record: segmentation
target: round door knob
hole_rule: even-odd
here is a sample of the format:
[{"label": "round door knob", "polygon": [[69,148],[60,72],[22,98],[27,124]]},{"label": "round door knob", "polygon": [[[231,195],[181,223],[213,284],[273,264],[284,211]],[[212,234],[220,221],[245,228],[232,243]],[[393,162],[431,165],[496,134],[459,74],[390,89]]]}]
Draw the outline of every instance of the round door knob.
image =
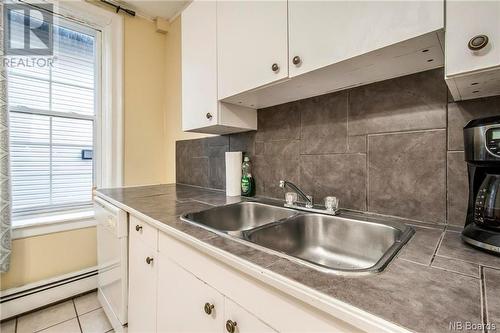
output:
[{"label": "round door knob", "polygon": [[274,63],[271,68],[272,68],[273,73],[274,72],[278,72],[279,70],[279,65],[276,63]]},{"label": "round door knob", "polygon": [[141,230],[142,230],[143,227],[139,225],[136,225],[135,228],[135,230],[139,232]]},{"label": "round door knob", "polygon": [[299,56],[295,56],[294,58],[293,56],[292,62],[294,65],[298,65],[301,64],[302,61],[300,57]]},{"label": "round door knob", "polygon": [[152,263],[154,259],[150,257],[147,257],[146,259],[146,263],[149,264],[151,264]]},{"label": "round door knob", "polygon": [[214,305],[207,302],[204,306],[204,310],[207,315],[211,315],[214,308]]},{"label": "round door knob", "polygon": [[212,119],[212,114],[210,113],[206,113],[206,118],[210,120]]},{"label": "round door knob", "polygon": [[488,44],[489,40],[489,38],[485,35],[478,35],[471,38],[468,43],[468,48],[473,51],[477,51],[482,49]]},{"label": "round door knob", "polygon": [[227,320],[226,325],[226,329],[228,333],[234,333],[236,330],[237,323],[231,320]]}]

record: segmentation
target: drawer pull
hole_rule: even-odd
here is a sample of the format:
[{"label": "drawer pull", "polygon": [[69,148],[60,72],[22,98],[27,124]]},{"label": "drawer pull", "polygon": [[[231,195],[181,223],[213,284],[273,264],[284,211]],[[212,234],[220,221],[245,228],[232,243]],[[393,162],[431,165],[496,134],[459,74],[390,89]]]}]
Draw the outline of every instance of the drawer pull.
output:
[{"label": "drawer pull", "polygon": [[143,227],[139,225],[136,225],[135,228],[135,230],[139,232],[140,231],[144,228]]},{"label": "drawer pull", "polygon": [[152,263],[154,259],[151,257],[147,257],[146,259],[146,263],[149,264],[151,264]]},{"label": "drawer pull", "polygon": [[227,320],[226,325],[226,329],[228,333],[235,333],[237,324],[236,322],[231,320]]},{"label": "drawer pull", "polygon": [[207,315],[211,315],[213,311],[214,307],[214,305],[207,302],[204,306],[204,310]]}]

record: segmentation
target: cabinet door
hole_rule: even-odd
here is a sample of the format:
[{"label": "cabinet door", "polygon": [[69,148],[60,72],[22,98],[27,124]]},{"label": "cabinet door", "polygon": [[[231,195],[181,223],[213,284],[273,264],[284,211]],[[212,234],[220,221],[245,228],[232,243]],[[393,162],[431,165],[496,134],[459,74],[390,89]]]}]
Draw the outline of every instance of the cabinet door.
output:
[{"label": "cabinet door", "polygon": [[139,332],[143,333],[148,332],[156,332],[156,303],[157,281],[157,260],[156,256],[157,252],[136,239],[131,238],[129,249],[129,300],[128,331],[132,333]]},{"label": "cabinet door", "polygon": [[223,326],[224,301],[222,295],[199,279],[176,264],[165,256],[161,256],[159,268],[158,301],[158,308],[157,323],[158,332],[170,332],[174,333],[183,332],[192,332],[221,333]]},{"label": "cabinet door", "polygon": [[216,1],[194,1],[183,11],[181,20],[182,28],[181,32],[182,36],[182,127],[184,131],[207,127],[218,123],[217,80],[217,59],[216,36]]},{"label": "cabinet door", "polygon": [[276,331],[256,317],[231,300],[225,297],[225,322],[226,332],[232,333],[231,327],[234,327],[234,333],[253,333],[251,332],[259,333],[276,332]]},{"label": "cabinet door", "polygon": [[[444,28],[444,1],[439,1],[294,1],[289,1],[289,73],[291,77],[333,64],[399,42],[440,29]],[[301,58],[295,65],[292,60],[295,56]]]},{"label": "cabinet door", "polygon": [[[276,81],[288,77],[287,48],[287,1],[219,1],[217,5],[217,37],[218,59],[218,94],[220,100]],[[273,70],[273,64],[277,64],[278,70]]]},{"label": "cabinet door", "polygon": [[[447,23],[445,40],[446,46],[446,60],[445,64],[446,68],[446,75],[450,76],[476,70],[485,69],[500,65],[500,1],[458,1],[447,1],[446,11]],[[490,42],[482,49],[478,51],[473,51],[468,48],[468,43],[470,39],[478,35],[486,35]]]}]

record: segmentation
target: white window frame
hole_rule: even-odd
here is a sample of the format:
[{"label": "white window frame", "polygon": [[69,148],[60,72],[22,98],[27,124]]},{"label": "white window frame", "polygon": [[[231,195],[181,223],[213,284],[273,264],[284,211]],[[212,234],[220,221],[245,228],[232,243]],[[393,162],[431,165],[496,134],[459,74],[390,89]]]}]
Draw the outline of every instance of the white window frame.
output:
[{"label": "white window frame", "polygon": [[[96,92],[97,105],[96,110],[95,150],[94,157],[95,187],[100,188],[119,187],[123,185],[123,18],[119,15],[84,1],[67,1],[43,0],[54,5],[55,23],[58,16],[68,20],[72,20],[102,32],[97,35],[96,42],[101,46],[96,48],[100,53],[99,69],[95,71],[101,77],[96,81],[100,83]],[[13,226],[13,239],[22,238],[50,233],[95,226],[96,222],[92,214],[93,208],[82,212],[78,211],[73,214],[67,211],[62,214],[42,217],[19,222],[17,226]],[[41,0],[21,0],[20,2],[36,5]]]}]

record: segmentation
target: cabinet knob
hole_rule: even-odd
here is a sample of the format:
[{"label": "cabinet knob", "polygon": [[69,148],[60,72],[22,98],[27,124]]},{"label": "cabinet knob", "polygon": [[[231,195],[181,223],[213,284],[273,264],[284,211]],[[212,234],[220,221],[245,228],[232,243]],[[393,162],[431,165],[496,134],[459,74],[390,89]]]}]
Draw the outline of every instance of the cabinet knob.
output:
[{"label": "cabinet knob", "polygon": [[152,263],[154,259],[151,257],[147,257],[146,259],[146,263],[149,264],[151,264]]},{"label": "cabinet knob", "polygon": [[294,56],[292,60],[292,62],[294,65],[298,65],[301,64],[302,61],[300,57],[298,56]]},{"label": "cabinet knob", "polygon": [[212,114],[208,112],[207,114],[206,112],[206,118],[210,120],[212,119]]},{"label": "cabinet knob", "polygon": [[214,308],[214,305],[207,302],[204,306],[204,310],[207,315],[211,315]]},{"label": "cabinet knob", "polygon": [[142,230],[143,227],[139,225],[136,225],[135,228],[135,230],[139,232],[141,230]]},{"label": "cabinet knob", "polygon": [[468,48],[473,51],[477,51],[482,49],[488,44],[489,40],[489,38],[485,35],[476,35],[469,40],[468,44]]},{"label": "cabinet knob", "polygon": [[272,68],[271,66],[273,72],[275,72],[275,73],[279,71],[279,65],[276,63],[272,64]]},{"label": "cabinet knob", "polygon": [[226,325],[226,329],[228,333],[234,333],[236,329],[237,323],[231,320],[227,320]]}]

